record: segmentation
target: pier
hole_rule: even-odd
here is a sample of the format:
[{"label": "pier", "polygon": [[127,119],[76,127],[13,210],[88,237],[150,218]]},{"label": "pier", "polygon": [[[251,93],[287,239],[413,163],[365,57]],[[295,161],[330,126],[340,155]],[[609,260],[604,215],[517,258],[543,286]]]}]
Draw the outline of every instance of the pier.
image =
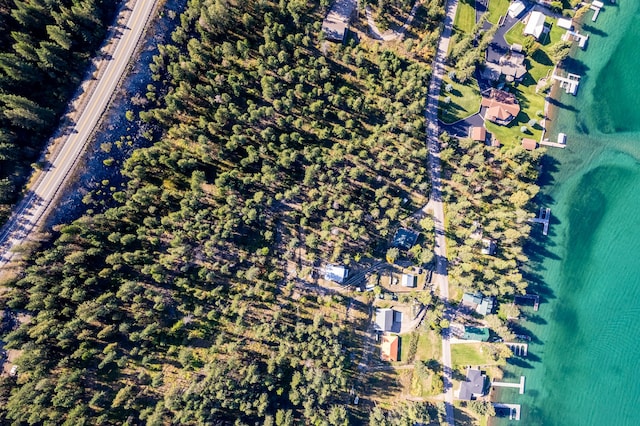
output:
[{"label": "pier", "polygon": [[524,394],[525,386],[525,376],[521,376],[520,378],[520,382],[518,383],[500,382],[492,381],[491,384],[492,387],[497,387],[518,388],[519,390],[519,394]]},{"label": "pier", "polygon": [[590,7],[590,9],[594,11],[593,18],[592,16],[592,21],[595,22],[604,4],[600,1],[594,0],[596,1],[593,1]]},{"label": "pier", "polygon": [[508,342],[504,344],[511,349],[514,355],[524,357],[526,357],[528,353],[528,344],[526,343],[512,342]]},{"label": "pier", "polygon": [[520,416],[521,408],[520,404],[512,404],[496,403],[492,403],[493,407],[496,409],[508,409],[509,411],[509,419],[512,420],[520,420]]},{"label": "pier", "polygon": [[543,235],[548,235],[548,231],[550,219],[550,208],[546,208],[542,207],[541,206],[539,216],[536,218],[529,219],[529,222],[538,223],[542,223],[543,225]]},{"label": "pier", "polygon": [[534,310],[534,311],[538,311],[539,307],[539,296],[534,294],[526,294],[524,295],[517,295],[514,297],[514,301],[519,298],[529,300],[533,300],[534,304],[533,306]]},{"label": "pier", "polygon": [[547,139],[546,139],[539,141],[540,145],[548,146],[560,148],[565,148],[566,146],[566,134],[562,133],[558,133],[558,142],[552,142]]},{"label": "pier", "polygon": [[560,82],[560,87],[564,89],[566,93],[571,94],[575,96],[577,92],[579,84],[580,76],[576,74],[568,73],[566,77],[561,76],[556,74],[552,75],[552,78]]},{"label": "pier", "polygon": [[584,50],[589,37],[588,35],[583,35],[576,31],[567,30],[565,34],[562,36],[562,40],[565,41],[577,41],[580,48]]}]

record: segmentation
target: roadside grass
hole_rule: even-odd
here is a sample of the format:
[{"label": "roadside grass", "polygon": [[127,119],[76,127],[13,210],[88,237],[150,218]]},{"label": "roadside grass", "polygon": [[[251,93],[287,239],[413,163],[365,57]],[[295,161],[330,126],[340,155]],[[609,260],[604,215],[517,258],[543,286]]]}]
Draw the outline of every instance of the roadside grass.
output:
[{"label": "roadside grass", "polygon": [[500,17],[501,16],[506,14],[510,3],[509,0],[489,0],[488,9],[488,21],[494,24],[497,24]]},{"label": "roadside grass", "polygon": [[[438,117],[445,123],[450,124],[474,114],[477,113],[480,107],[481,97],[478,82],[474,79],[470,79],[464,84],[454,81],[448,76],[448,72],[452,69],[448,68],[443,78],[439,102]],[[451,92],[446,92],[445,87],[449,84],[453,85]],[[448,104],[443,101],[447,97],[451,98]]]},{"label": "roadside grass", "polygon": [[474,4],[474,0],[461,0],[458,5],[456,16],[454,22],[454,30],[458,32],[465,33],[470,33],[475,25],[475,18],[476,16]]},{"label": "roadside grass", "polygon": [[411,339],[418,338],[417,347],[414,356],[414,361],[434,359],[438,360],[441,356],[442,346],[441,336],[434,331],[430,329],[429,330],[412,333],[407,333],[399,336],[400,340],[400,363],[406,363],[409,356],[409,349],[411,345]]}]

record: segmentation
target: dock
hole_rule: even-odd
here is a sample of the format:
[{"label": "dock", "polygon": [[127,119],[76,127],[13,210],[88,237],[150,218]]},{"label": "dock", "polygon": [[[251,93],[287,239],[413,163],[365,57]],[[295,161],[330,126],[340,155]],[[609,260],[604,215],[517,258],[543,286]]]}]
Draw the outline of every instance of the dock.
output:
[{"label": "dock", "polygon": [[520,404],[512,404],[496,403],[492,403],[493,407],[497,409],[508,409],[509,411],[509,419],[512,420],[520,420],[521,407]]},{"label": "dock", "polygon": [[504,344],[511,349],[514,355],[522,357],[526,357],[528,353],[528,344],[526,343],[512,342],[508,342]]},{"label": "dock", "polygon": [[565,34],[562,36],[562,40],[565,41],[577,41],[580,48],[584,50],[589,37],[588,35],[583,35],[576,31],[567,30]]},{"label": "dock", "polygon": [[539,296],[535,294],[526,294],[524,295],[517,295],[514,297],[514,301],[518,298],[529,300],[533,300],[534,304],[533,306],[534,310],[534,311],[538,311],[539,307]]},{"label": "dock", "polygon": [[548,231],[550,219],[550,208],[546,208],[542,207],[541,206],[539,216],[536,218],[529,219],[529,222],[538,223],[542,223],[543,225],[543,235],[548,235]]},{"label": "dock", "polygon": [[594,11],[593,18],[592,16],[592,21],[595,22],[604,4],[600,1],[594,0],[596,1],[593,1],[590,7],[590,9]]},{"label": "dock", "polygon": [[524,394],[525,388],[525,376],[521,376],[520,379],[520,383],[500,382],[492,381],[491,384],[492,387],[497,387],[518,388],[519,390],[519,394]]},{"label": "dock", "polygon": [[576,74],[568,73],[566,77],[554,74],[552,77],[555,80],[560,82],[560,87],[564,89],[567,94],[571,94],[575,96],[577,92],[579,84],[580,76]]}]

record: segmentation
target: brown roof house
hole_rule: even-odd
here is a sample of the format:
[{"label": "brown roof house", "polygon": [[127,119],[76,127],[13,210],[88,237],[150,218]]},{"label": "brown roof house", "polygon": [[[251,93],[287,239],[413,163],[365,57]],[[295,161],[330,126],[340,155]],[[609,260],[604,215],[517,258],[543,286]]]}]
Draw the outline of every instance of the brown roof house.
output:
[{"label": "brown roof house", "polygon": [[485,142],[486,140],[486,130],[484,127],[476,126],[472,126],[469,130],[469,134],[470,138],[474,141],[478,141]]},{"label": "brown roof house", "polygon": [[517,116],[520,111],[520,107],[516,98],[513,94],[497,89],[492,88],[483,92],[483,97],[480,105],[487,108],[484,119],[500,125],[508,125]]},{"label": "brown roof house", "polygon": [[523,138],[521,142],[523,148],[530,151],[535,150],[537,146],[537,143],[535,139],[527,138]]},{"label": "brown roof house", "polygon": [[398,336],[394,335],[383,335],[381,343],[381,359],[384,361],[398,361],[398,348],[399,340]]}]

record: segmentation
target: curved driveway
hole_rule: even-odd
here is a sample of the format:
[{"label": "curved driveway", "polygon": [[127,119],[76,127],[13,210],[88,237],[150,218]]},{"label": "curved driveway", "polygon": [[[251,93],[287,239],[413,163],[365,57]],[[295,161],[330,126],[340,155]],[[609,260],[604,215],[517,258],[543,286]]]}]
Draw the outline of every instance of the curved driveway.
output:
[{"label": "curved driveway", "polygon": [[140,38],[155,6],[157,0],[132,0],[126,5],[131,9],[129,17],[120,35],[110,60],[101,62],[101,66],[106,67],[86,105],[76,122],[74,127],[52,158],[47,158],[49,166],[38,178],[20,203],[9,221],[3,228],[0,234],[0,267],[7,265],[15,256],[14,249],[29,239],[30,234],[37,230],[44,218],[49,207],[70,174],[83,151],[102,114],[106,108],[134,52]]}]

